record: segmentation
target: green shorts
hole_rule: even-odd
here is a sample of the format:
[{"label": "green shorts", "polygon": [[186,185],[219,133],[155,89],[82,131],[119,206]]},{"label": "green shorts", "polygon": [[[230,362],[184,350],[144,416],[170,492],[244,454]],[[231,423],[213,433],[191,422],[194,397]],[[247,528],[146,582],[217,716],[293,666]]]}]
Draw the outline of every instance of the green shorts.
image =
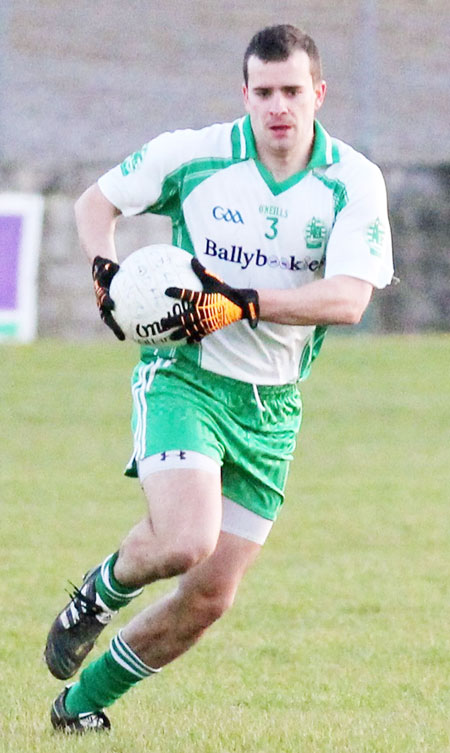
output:
[{"label": "green shorts", "polygon": [[136,462],[147,457],[172,450],[190,450],[210,457],[221,466],[222,492],[224,496],[269,520],[274,520],[283,502],[288,471],[301,421],[301,397],[296,385],[258,386],[221,376],[199,368],[180,356],[174,360],[157,357],[148,362],[139,361],[132,376],[134,453],[125,474],[137,477]]}]

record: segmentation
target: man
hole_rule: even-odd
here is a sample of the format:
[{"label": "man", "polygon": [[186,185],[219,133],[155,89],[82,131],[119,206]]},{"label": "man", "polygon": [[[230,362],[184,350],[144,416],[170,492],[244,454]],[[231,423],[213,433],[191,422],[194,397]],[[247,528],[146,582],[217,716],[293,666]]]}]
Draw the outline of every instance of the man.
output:
[{"label": "man", "polygon": [[124,337],[114,320],[109,285],[118,268],[114,239],[115,219],[148,211],[170,215],[173,225],[173,243],[193,253],[193,267],[204,284],[202,294],[170,288],[170,295],[190,301],[188,312],[165,323],[178,328],[175,337],[188,335],[190,343],[174,351],[144,348],[133,378],[135,450],[126,473],[138,476],[148,503],[148,516],[134,527],[118,550],[86,575],[82,585],[52,625],[44,654],[51,673],[64,680],[75,674],[101,631],[117,610],[157,579],[179,576],[175,591],[142,611],[112,639],[109,650],[83,670],[77,683],[64,689],[52,705],[52,726],[70,733],[111,726],[103,710],[136,683],[152,675],[192,646],[232,603],[242,577],[261,549],[282,504],[288,469],[300,423],[301,404],[296,382],[307,375],[321,345],[327,325],[358,323],[374,290],[390,283],[393,272],[384,183],[379,169],[344,143],[331,138],[314,118],[326,96],[319,55],[313,40],[295,27],[284,25],[264,29],[253,37],[245,54],[243,95],[247,116],[232,123],[215,125],[201,130],[164,133],[101,178],[77,201],[76,212],[81,244],[93,265],[94,284],[102,317],[120,339]]}]

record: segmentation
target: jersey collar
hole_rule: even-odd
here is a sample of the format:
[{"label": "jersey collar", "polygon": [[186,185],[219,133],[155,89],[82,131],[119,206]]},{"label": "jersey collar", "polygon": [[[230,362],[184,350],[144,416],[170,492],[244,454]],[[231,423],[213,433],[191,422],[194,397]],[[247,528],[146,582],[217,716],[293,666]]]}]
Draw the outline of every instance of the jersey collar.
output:
[{"label": "jersey collar", "polygon": [[307,167],[307,171],[318,167],[325,167],[340,161],[339,152],[336,144],[317,119],[314,124],[314,140],[313,149],[310,160]]},{"label": "jersey collar", "polygon": [[295,174],[286,180],[278,183],[269,171],[258,159],[254,135],[251,127],[250,116],[246,115],[239,123],[238,129],[234,130],[233,149],[233,156],[239,159],[253,159],[261,175],[273,193],[278,194],[296,184],[312,170],[316,168],[323,167],[339,162],[339,152],[336,144],[317,119],[314,124],[314,141],[311,157],[306,169]]}]

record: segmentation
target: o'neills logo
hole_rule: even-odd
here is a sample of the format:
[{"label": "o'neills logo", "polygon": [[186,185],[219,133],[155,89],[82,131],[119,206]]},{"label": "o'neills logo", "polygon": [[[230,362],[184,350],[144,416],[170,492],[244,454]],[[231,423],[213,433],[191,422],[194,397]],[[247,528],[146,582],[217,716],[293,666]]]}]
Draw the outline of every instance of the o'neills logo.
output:
[{"label": "o'neills logo", "polygon": [[154,344],[156,337],[159,344],[170,342],[170,331],[164,339],[159,336],[163,333],[162,323],[161,325],[162,320],[168,317],[180,315],[189,308],[188,303],[179,301],[174,303],[173,307],[163,316],[160,319],[146,323],[144,320],[136,323],[135,328],[136,334],[143,343]]},{"label": "o'neills logo", "polygon": [[259,248],[252,252],[245,251],[243,246],[233,244],[229,247],[219,247],[215,241],[207,238],[204,252],[206,256],[213,256],[227,262],[238,264],[243,271],[251,266],[262,267],[278,268],[290,271],[309,271],[314,272],[323,267],[325,263],[325,258],[323,254],[319,260],[310,256],[302,258],[292,255],[280,257],[269,253],[264,252]]}]

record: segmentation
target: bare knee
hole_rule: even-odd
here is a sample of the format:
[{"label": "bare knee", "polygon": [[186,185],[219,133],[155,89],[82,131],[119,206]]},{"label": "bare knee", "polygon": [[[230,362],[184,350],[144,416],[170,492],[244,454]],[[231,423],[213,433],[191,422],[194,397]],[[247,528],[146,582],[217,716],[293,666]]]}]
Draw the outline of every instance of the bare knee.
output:
[{"label": "bare knee", "polygon": [[116,575],[120,581],[119,569],[131,571],[135,574],[135,578],[138,585],[143,585],[158,579],[168,578],[183,574],[210,556],[214,550],[216,542],[213,538],[209,539],[192,538],[184,540],[175,536],[172,541],[160,541],[155,537],[149,540],[141,537],[136,537],[131,534],[123,543],[120,549],[120,555]]},{"label": "bare knee", "polygon": [[180,628],[184,627],[186,631],[192,630],[193,635],[198,633],[199,635],[221,617],[232,605],[234,601],[234,590],[223,588],[225,589],[211,587],[209,590],[201,590],[192,592],[183,599],[183,610],[188,617],[184,620],[180,620]]},{"label": "bare knee", "polygon": [[197,606],[199,621],[202,627],[208,627],[223,616],[223,614],[231,608],[234,598],[231,594],[225,593],[219,593],[221,594],[211,595],[200,599]]},{"label": "bare knee", "polygon": [[159,572],[161,579],[183,574],[202,562],[206,559],[213,553],[215,546],[215,541],[199,540],[194,539],[186,541],[181,540],[168,543],[163,547],[160,555]]}]

